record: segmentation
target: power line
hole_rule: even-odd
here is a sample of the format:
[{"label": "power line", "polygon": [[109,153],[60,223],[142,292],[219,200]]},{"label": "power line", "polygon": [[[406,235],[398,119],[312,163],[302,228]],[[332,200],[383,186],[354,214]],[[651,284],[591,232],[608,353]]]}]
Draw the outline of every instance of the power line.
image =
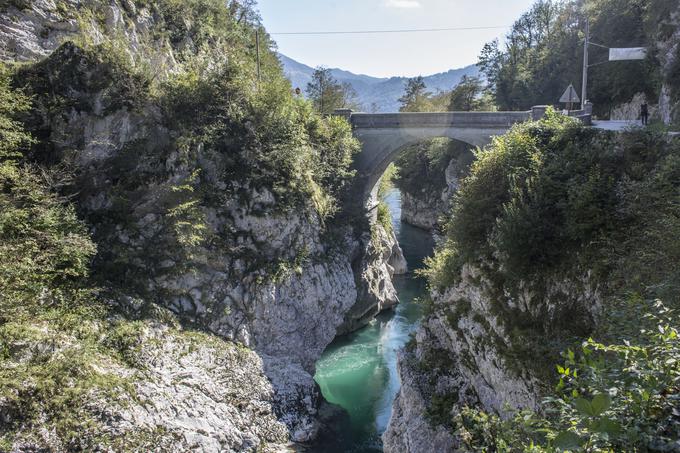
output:
[{"label": "power line", "polygon": [[292,32],[271,32],[270,35],[331,35],[354,34],[377,34],[400,33],[440,32],[451,31],[484,30],[509,28],[509,26],[483,26],[479,27],[466,27],[444,28],[412,29],[380,30],[365,30],[343,31],[314,31]]}]

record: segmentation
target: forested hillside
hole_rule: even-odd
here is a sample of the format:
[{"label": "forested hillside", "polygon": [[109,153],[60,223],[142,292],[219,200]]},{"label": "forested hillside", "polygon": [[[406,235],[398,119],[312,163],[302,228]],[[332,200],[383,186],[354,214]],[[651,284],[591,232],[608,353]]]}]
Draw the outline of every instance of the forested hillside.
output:
[{"label": "forested hillside", "polygon": [[[680,190],[677,141],[655,131],[634,131],[618,135],[589,130],[570,119],[552,113],[544,121],[518,126],[479,155],[454,199],[446,230],[446,237],[426,271],[433,293],[432,314],[425,327],[429,337],[418,336],[412,359],[429,379],[458,379],[461,374],[471,380],[472,388],[450,386],[447,393],[436,389],[427,415],[434,426],[445,425],[464,449],[510,451],[552,451],[556,448],[582,451],[672,451],[680,435],[675,409],[678,398],[678,305],[680,290],[678,229]],[[457,340],[444,340],[437,323],[443,323]],[[487,384],[498,388],[498,396],[485,395]]]},{"label": "forested hillside", "polygon": [[[398,100],[408,79],[404,77],[380,78],[356,74],[340,69],[330,69],[331,75],[340,83],[347,83],[356,92],[359,110],[371,112],[398,112],[399,104]],[[465,67],[423,77],[430,90],[434,92],[449,91],[465,76],[478,76],[479,70],[476,65],[470,65]],[[279,54],[286,76],[290,79],[293,86],[298,87],[303,91],[312,78],[315,70],[284,55]]]},{"label": "forested hillside", "polygon": [[[484,46],[479,59],[479,67],[487,79],[497,107],[502,110],[526,110],[533,105],[556,104],[567,86],[571,83],[580,91],[582,70],[585,18],[589,17],[591,34],[590,59],[588,97],[595,107],[595,115],[607,117],[615,107],[630,102],[636,94],[643,93],[650,104],[658,104],[663,84],[675,88],[678,77],[668,60],[677,61],[678,48],[668,49],[665,43],[677,33],[678,26],[676,14],[677,2],[673,0],[622,0],[566,1],[540,0],[515,22],[510,32],[503,41],[491,41]],[[608,49],[601,47],[647,47],[647,59],[640,61],[608,61]]]}]

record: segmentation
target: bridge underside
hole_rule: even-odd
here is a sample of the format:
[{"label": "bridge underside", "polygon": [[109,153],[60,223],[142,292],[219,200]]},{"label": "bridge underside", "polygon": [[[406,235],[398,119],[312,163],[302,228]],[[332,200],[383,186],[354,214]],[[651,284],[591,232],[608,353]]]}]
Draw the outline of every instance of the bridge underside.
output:
[{"label": "bridge underside", "polygon": [[508,129],[470,129],[448,128],[410,128],[406,129],[367,129],[355,131],[355,136],[362,145],[362,152],[355,157],[355,167],[360,175],[364,177],[365,188],[370,193],[376,186],[380,178],[391,162],[393,162],[404,148],[430,139],[442,137],[460,141],[475,147],[482,147],[490,143],[493,136],[505,134]]},{"label": "bridge underside", "polygon": [[441,137],[457,140],[476,147],[482,147],[489,143],[493,136],[505,134],[513,124],[528,120],[531,112],[449,112],[443,113],[360,114],[351,114],[350,119],[353,126],[355,137],[362,143],[362,151],[354,158],[354,164],[359,174],[363,188],[363,198],[365,203],[369,202],[380,178],[390,163],[394,161],[403,148],[430,139]]}]

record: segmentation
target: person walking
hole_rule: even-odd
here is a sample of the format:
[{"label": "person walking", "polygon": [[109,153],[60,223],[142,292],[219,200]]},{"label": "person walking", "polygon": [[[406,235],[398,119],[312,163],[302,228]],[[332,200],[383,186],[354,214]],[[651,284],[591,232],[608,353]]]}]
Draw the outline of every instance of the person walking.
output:
[{"label": "person walking", "polygon": [[648,123],[648,106],[646,102],[642,102],[640,109],[640,114],[642,125],[646,126]]}]

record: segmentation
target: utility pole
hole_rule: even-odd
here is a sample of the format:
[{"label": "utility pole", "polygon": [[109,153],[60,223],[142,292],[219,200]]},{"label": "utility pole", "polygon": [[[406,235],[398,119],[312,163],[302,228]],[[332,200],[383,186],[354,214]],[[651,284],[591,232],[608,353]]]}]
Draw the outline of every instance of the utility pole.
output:
[{"label": "utility pole", "polygon": [[582,84],[581,107],[583,109],[585,109],[587,98],[588,69],[589,62],[589,58],[588,54],[590,37],[589,36],[589,20],[587,10],[585,12],[585,34],[584,49],[583,72]]},{"label": "utility pole", "polygon": [[258,85],[261,81],[260,58],[260,46],[259,33],[259,29],[257,29],[256,32],[256,44],[257,64],[257,71]]}]

